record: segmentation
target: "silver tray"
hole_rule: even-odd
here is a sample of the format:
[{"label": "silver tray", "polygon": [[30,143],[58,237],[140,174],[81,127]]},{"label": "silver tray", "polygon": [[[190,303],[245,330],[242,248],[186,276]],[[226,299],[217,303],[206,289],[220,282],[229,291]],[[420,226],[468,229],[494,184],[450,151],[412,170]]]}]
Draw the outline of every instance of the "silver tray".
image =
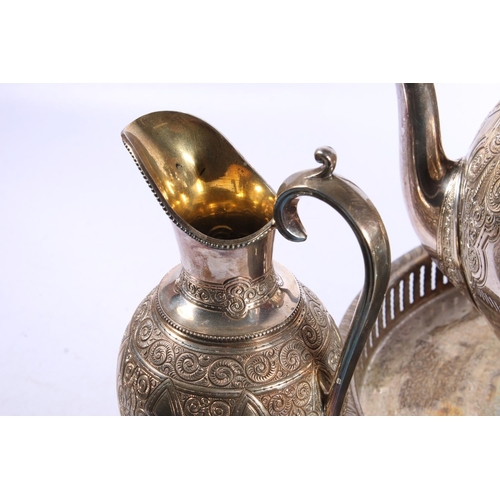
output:
[{"label": "silver tray", "polygon": [[[423,249],[419,247],[404,255],[392,264],[391,278],[387,294],[376,324],[370,335],[355,371],[353,382],[357,396],[356,404],[358,413],[366,415],[500,415],[500,343],[485,320],[459,291],[454,288],[437,268]],[[341,333],[347,331],[357,300],[351,304],[341,324]]]}]

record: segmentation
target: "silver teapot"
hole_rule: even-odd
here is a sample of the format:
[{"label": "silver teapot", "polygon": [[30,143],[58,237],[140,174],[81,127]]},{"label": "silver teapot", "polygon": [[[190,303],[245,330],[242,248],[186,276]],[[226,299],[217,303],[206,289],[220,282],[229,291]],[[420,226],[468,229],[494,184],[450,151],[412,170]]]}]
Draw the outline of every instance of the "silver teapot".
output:
[{"label": "silver teapot", "polygon": [[[141,116],[122,131],[123,141],[174,226],[181,263],[169,272],[138,307],[125,331],[118,362],[117,387],[121,415],[333,415],[356,413],[348,389],[356,363],[382,304],[390,273],[390,250],[385,228],[374,206],[356,186],[333,174],[337,157],[331,148],[318,149],[315,156],[321,167],[292,175],[281,187],[277,195],[222,135],[205,122],[187,114],[172,112],[159,112]],[[303,195],[317,197],[330,205],[348,221],[359,240],[365,263],[365,286],[344,344],[329,314],[314,293],[297,281],[287,269],[272,260],[275,227],[288,239],[301,242],[307,237],[297,212],[298,199]]]},{"label": "silver teapot", "polygon": [[423,246],[450,281],[480,310],[500,339],[500,102],[496,105],[483,122],[466,156],[456,161],[449,160],[444,153],[441,140],[437,100],[433,84],[399,84],[397,88],[400,123],[401,164],[404,193],[410,218]]}]

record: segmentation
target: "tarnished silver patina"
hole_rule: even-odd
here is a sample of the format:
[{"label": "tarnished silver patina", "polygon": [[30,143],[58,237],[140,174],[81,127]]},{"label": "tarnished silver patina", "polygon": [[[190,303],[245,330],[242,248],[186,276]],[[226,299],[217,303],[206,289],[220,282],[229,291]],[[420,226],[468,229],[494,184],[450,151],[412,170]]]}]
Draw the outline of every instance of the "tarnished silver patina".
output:
[{"label": "tarnished silver patina", "polygon": [[[139,306],[125,332],[119,356],[117,382],[120,410],[123,415],[321,415],[356,414],[356,409],[348,389],[356,363],[382,303],[390,272],[390,255],[387,235],[376,209],[356,186],[333,174],[336,158],[330,147],[317,150],[316,158],[323,166],[291,176],[282,186],[277,195],[226,140],[211,126],[193,116],[174,112],[159,112],[143,116],[126,127],[122,134],[124,142],[162,206],[173,222],[181,259],[181,264],[169,272]],[[366,273],[365,286],[344,344],[333,321],[318,298],[282,266],[273,261],[273,242],[276,227],[288,238],[299,242],[306,238],[296,210],[299,196],[316,196],[338,210],[352,227],[362,248]]]},{"label": "tarnished silver patina", "polygon": [[[368,416],[401,415],[466,415],[470,416],[500,415],[500,343],[485,318],[473,305],[440,271],[423,248],[419,247],[397,259],[392,266],[391,278],[385,300],[358,362],[353,379],[356,385],[354,405],[360,413]],[[347,331],[356,306],[355,300],[340,325],[341,334]]]},{"label": "tarnished silver patina", "polygon": [[484,315],[500,339],[500,102],[487,116],[465,157],[456,161],[449,160],[444,153],[441,142],[437,101],[434,86],[430,84],[398,84],[398,93],[401,134],[401,161],[404,192],[411,220],[424,247],[437,264],[439,268],[450,280]]}]

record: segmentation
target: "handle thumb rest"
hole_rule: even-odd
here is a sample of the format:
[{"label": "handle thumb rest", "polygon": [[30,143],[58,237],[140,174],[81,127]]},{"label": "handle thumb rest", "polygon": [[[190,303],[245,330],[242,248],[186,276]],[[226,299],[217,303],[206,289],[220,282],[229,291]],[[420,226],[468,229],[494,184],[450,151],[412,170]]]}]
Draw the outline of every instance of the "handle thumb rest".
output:
[{"label": "handle thumb rest", "polygon": [[346,220],[356,236],[362,252],[365,269],[365,282],[348,333],[328,396],[325,408],[325,415],[340,415],[345,397],[357,362],[382,305],[389,281],[391,256],[389,242],[386,230],[379,213],[363,191],[354,184],[334,174],[336,155],[332,148],[324,147],[316,150],[315,159],[322,163],[322,167],[297,173],[289,177],[279,189],[274,211],[274,217],[277,228],[284,237],[292,241],[304,241],[307,236],[297,211],[298,200],[302,196],[309,196],[319,199],[334,208]]}]

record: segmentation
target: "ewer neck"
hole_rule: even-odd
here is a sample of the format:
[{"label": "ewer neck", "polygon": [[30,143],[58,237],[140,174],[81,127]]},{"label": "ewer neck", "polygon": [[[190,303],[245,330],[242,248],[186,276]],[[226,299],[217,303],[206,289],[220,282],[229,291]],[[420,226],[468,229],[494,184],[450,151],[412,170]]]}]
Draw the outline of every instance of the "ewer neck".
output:
[{"label": "ewer neck", "polygon": [[174,227],[179,249],[182,267],[188,275],[199,281],[222,284],[232,279],[240,277],[252,280],[256,280],[268,274],[273,272],[273,260],[274,228],[270,222],[258,232],[243,240],[220,240],[220,245],[207,244],[194,238],[179,227]]}]

